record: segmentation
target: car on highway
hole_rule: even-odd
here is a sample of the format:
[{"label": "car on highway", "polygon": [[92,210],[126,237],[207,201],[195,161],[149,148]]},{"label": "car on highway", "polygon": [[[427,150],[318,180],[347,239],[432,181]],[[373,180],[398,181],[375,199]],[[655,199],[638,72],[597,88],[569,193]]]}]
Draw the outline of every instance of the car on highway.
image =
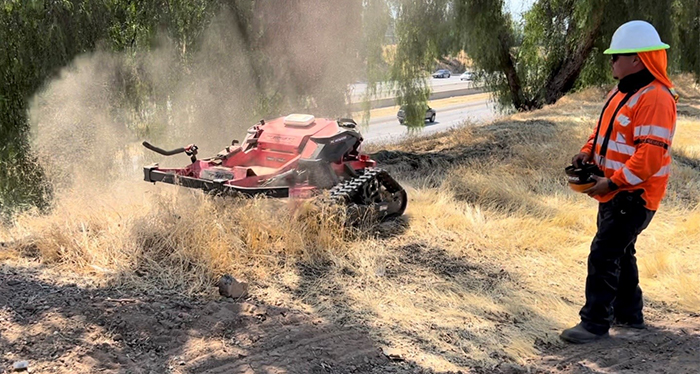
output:
[{"label": "car on highway", "polygon": [[433,78],[450,78],[451,76],[451,74],[449,70],[443,69],[439,69],[441,70],[438,70],[434,73],[432,75]]},{"label": "car on highway", "polygon": [[[428,107],[426,111],[425,120],[429,121],[430,123],[434,123],[436,119],[436,110],[432,108]],[[405,110],[406,109],[402,106],[399,110],[397,114],[397,117],[401,125],[402,123],[402,126],[404,122],[406,117]]]},{"label": "car on highway", "polygon": [[469,71],[466,71],[460,75],[460,80],[463,81],[471,81],[475,80],[475,75],[474,73]]}]

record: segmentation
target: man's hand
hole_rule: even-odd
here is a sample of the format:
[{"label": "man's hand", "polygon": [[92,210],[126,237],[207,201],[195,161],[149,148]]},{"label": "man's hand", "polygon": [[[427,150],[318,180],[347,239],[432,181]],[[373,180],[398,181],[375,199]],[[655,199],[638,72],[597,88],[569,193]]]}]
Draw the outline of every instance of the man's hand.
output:
[{"label": "man's hand", "polygon": [[591,155],[583,152],[578,154],[572,158],[572,163],[576,168],[580,168],[585,164],[590,162],[591,160]]},{"label": "man's hand", "polygon": [[592,175],[592,178],[597,181],[593,186],[583,191],[582,192],[587,194],[592,197],[600,195],[604,195],[612,191],[610,187],[610,182],[609,178],[601,177],[596,175]]}]

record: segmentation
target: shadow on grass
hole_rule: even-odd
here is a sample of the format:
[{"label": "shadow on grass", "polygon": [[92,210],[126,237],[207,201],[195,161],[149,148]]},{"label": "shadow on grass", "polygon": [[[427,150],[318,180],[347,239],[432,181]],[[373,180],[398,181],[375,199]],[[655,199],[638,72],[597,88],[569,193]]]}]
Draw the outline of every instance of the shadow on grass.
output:
[{"label": "shadow on grass", "polygon": [[[347,291],[364,287],[352,269],[336,267],[330,260],[315,265],[299,264],[297,272],[300,277],[299,287],[291,291],[307,304],[316,307],[316,313],[343,325],[351,326],[377,337],[377,342],[383,347],[391,347],[395,342],[386,340],[388,331],[411,343],[412,347],[405,350],[412,357],[402,357],[401,367],[409,372],[414,368],[433,373],[420,358],[432,355],[439,356],[459,367],[464,367],[479,373],[526,373],[526,369],[515,364],[514,359],[502,349],[495,348],[494,341],[508,342],[508,335],[501,332],[502,327],[518,325],[533,318],[546,325],[555,325],[547,316],[539,315],[526,305],[502,305],[504,299],[508,299],[520,280],[495,264],[482,262],[463,256],[455,256],[443,249],[418,242],[413,242],[392,248],[381,281],[396,285],[409,284],[418,282],[439,285],[459,298],[471,295],[488,298],[492,303],[502,306],[505,311],[483,313],[490,322],[494,324],[493,335],[485,335],[467,321],[457,326],[439,319],[427,320],[419,316],[440,313],[438,304],[416,300],[416,318],[413,322],[416,328],[407,328],[397,323],[382,329],[377,327],[378,314],[367,307],[358,304]],[[493,349],[490,357],[500,363],[495,366],[484,367],[482,362],[473,359],[468,347],[479,347],[484,350]],[[382,323],[394,323],[389,320]]]},{"label": "shadow on grass", "polygon": [[[432,355],[438,356],[459,367],[464,367],[476,373],[649,373],[696,373],[700,358],[700,318],[693,318],[687,325],[677,324],[672,328],[653,326],[646,331],[630,330],[613,330],[613,338],[585,346],[546,343],[535,339],[531,344],[544,352],[543,359],[524,365],[518,365],[505,349],[510,337],[504,331],[529,322],[542,326],[557,326],[547,315],[538,314],[526,304],[503,304],[503,300],[513,300],[512,293],[520,284],[518,277],[493,264],[462,256],[455,256],[440,248],[418,241],[390,248],[395,257],[390,258],[383,278],[394,284],[411,284],[422,280],[463,296],[474,294],[487,298],[504,309],[498,312],[485,310],[481,315],[495,326],[486,334],[466,321],[461,327],[438,319],[427,319],[419,317],[439,312],[440,304],[416,302],[416,318],[412,322],[415,328],[399,324],[387,325],[384,330],[375,326],[379,317],[376,312],[356,304],[349,292],[349,288],[362,288],[362,282],[350,268],[338,268],[330,261],[314,265],[300,264],[297,271],[301,279],[299,287],[291,291],[309,305],[316,306],[316,313],[344,326],[351,326],[357,331],[364,331],[382,347],[392,346],[394,342],[387,340],[390,334],[412,344],[400,353],[409,355],[395,365],[397,372],[432,372],[420,358]],[[489,357],[496,362],[496,366],[487,366],[471,357],[479,352],[470,351],[469,346],[489,352]],[[498,341],[504,344],[500,347],[494,345]]]},{"label": "shadow on grass", "polygon": [[693,117],[696,119],[700,119],[700,100],[696,101],[695,106],[689,104],[681,103],[677,104],[677,114],[682,116]]},{"label": "shadow on grass", "polygon": [[[381,150],[372,154],[372,158],[377,160],[380,166],[401,180],[415,181],[425,188],[446,188],[454,193],[456,198],[472,204],[509,213],[520,213],[539,217],[557,215],[557,209],[542,203],[541,197],[560,193],[567,190],[563,169],[570,160],[570,155],[558,155],[561,168],[554,168],[550,165],[558,160],[552,160],[548,165],[538,165],[522,159],[520,147],[529,145],[536,146],[560,141],[561,133],[575,124],[559,124],[550,121],[536,120],[525,121],[502,121],[473,129],[465,137],[465,144],[458,144],[445,147],[440,141],[426,140],[416,146],[425,150],[418,151]],[[505,173],[509,177],[516,177],[520,174],[522,180],[512,181],[518,183],[517,190],[508,185],[508,181],[500,181],[497,173]],[[489,185],[483,185],[492,168],[495,173]],[[472,178],[464,173],[472,169],[479,174]],[[502,165],[512,165],[512,170],[498,169]],[[518,163],[522,163],[523,170],[518,171]],[[549,178],[545,181],[539,181],[539,177]],[[466,170],[458,169],[463,166],[468,166]],[[460,134],[455,134],[453,138],[458,138]],[[556,179],[561,183],[555,184]]]},{"label": "shadow on grass", "polygon": [[693,169],[696,171],[700,172],[700,159],[688,156],[682,152],[672,151],[672,156],[674,161],[679,164]]}]

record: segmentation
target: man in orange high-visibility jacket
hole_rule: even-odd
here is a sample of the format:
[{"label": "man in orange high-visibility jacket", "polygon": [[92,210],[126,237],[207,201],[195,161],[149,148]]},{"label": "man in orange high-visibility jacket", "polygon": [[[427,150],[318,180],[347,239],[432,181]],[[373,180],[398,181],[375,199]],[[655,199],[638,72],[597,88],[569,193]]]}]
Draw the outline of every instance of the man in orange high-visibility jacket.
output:
[{"label": "man in orange high-visibility jacket", "polygon": [[581,322],[574,327],[564,330],[560,336],[563,340],[574,343],[586,343],[608,336],[608,331],[613,323],[639,329],[644,328],[642,292],[640,287],[635,254],[635,243],[638,235],[648,226],[665,193],[671,165],[670,149],[675,129],[677,96],[666,73],[668,45],[663,43],[654,27],[645,21],[631,21],[619,27],[613,35],[610,48],[603,53],[612,55],[613,76],[620,81],[608,96],[595,132],[571,162],[577,167],[593,162],[602,172],[600,176],[595,176],[596,184],[583,191],[600,202],[597,220],[598,229],[591,245],[585,291],[586,302],[580,312]]}]

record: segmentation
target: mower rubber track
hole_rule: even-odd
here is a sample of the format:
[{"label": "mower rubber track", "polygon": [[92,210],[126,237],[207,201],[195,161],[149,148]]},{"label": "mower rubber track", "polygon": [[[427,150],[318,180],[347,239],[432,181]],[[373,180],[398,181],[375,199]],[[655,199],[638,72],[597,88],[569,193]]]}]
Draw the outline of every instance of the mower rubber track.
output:
[{"label": "mower rubber track", "polygon": [[[360,176],[345,181],[335,186],[329,191],[331,199],[350,205],[366,206],[373,209],[381,214],[384,218],[398,216],[402,215],[407,205],[407,198],[404,190],[399,183],[392,178],[387,171],[379,168],[366,168]],[[378,208],[379,204],[390,202],[384,201],[379,191],[373,191],[377,194],[373,196],[368,196],[369,187],[376,180],[389,193],[394,197],[401,199],[399,206],[388,205],[389,209],[382,211]]]}]

